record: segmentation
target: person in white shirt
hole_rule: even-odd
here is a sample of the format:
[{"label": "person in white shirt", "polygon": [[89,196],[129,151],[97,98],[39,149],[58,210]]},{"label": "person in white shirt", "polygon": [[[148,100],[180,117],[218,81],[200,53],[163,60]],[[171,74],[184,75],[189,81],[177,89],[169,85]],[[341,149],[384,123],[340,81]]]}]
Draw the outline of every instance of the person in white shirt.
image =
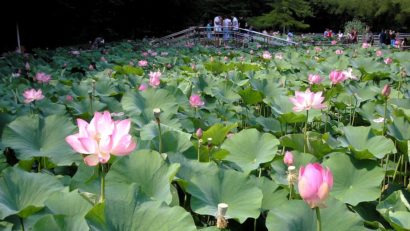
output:
[{"label": "person in white shirt", "polygon": [[220,37],[222,30],[222,17],[220,16],[216,16],[214,19],[214,30],[216,41],[215,39],[216,45],[217,46],[219,46],[221,42]]},{"label": "person in white shirt", "polygon": [[224,41],[227,41],[229,39],[230,35],[230,31],[232,26],[232,22],[230,18],[226,17],[223,21],[223,25],[224,37]]},{"label": "person in white shirt", "polygon": [[239,29],[239,23],[238,19],[234,16],[232,18],[232,23],[233,29],[234,31],[238,31]]}]

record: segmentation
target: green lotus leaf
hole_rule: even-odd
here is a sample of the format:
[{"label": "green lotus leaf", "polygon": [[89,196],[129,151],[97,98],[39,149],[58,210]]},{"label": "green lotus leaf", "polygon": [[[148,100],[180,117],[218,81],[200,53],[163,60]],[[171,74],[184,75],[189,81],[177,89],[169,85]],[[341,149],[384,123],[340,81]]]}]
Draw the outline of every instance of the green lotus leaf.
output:
[{"label": "green lotus leaf", "polygon": [[74,216],[79,216],[83,218],[93,206],[93,205],[82,196],[81,196],[77,190],[74,190],[70,192],[63,191],[55,193],[48,197],[44,204],[53,214],[58,215],[64,215],[73,217]]},{"label": "green lotus leaf", "polygon": [[330,153],[324,163],[324,165],[328,167],[332,172],[334,177],[334,185],[331,193],[336,199],[355,206],[359,203],[365,201],[371,201],[377,199],[380,195],[380,184],[384,177],[384,172],[382,168],[378,166],[378,162],[371,160],[356,160],[343,153]]},{"label": "green lotus leaf", "polygon": [[0,220],[10,215],[17,214],[21,217],[25,218],[38,211],[44,207],[44,202],[48,199],[50,195],[63,189],[63,185],[54,177],[47,174],[35,173],[29,173],[19,169],[18,167],[8,168],[3,171],[3,175],[0,179]]},{"label": "green lotus leaf", "polygon": [[403,117],[394,117],[392,121],[393,121],[393,123],[388,125],[388,130],[390,135],[396,138],[397,140],[402,141],[410,140],[410,122]]},{"label": "green lotus leaf", "polygon": [[230,154],[226,156],[225,160],[232,162],[238,166],[241,170],[247,174],[253,170],[258,168],[261,163],[265,163],[271,161],[275,157],[279,143],[279,141],[272,134],[268,133],[261,133],[255,129],[245,129],[225,141],[221,147],[221,148],[226,150],[230,152]]},{"label": "green lotus leaf", "polygon": [[106,177],[107,187],[111,187],[110,184],[116,185],[119,184],[130,184],[134,183],[139,186],[142,192],[154,200],[163,201],[169,204],[172,200],[170,185],[179,168],[180,164],[175,164],[167,165],[158,152],[146,150],[141,150],[135,152],[128,156],[123,157],[113,164]]},{"label": "green lotus leaf", "polygon": [[158,89],[150,88],[142,92],[127,92],[122,98],[121,102],[123,109],[137,119],[141,121],[142,125],[146,124],[150,122],[155,119],[153,109],[158,108],[161,110],[160,120],[166,124],[166,120],[169,120],[171,116],[175,115],[178,109],[177,104],[173,95],[168,91],[163,89]]},{"label": "green lotus leaf", "polygon": [[86,222],[85,221],[84,216],[75,216],[57,215],[53,215],[49,214],[44,216],[37,221],[32,228],[33,231],[53,230],[54,231],[65,231],[69,230],[76,231],[85,231],[89,230],[89,227],[88,227]]},{"label": "green lotus leaf", "polygon": [[305,151],[314,155],[318,158],[320,158],[334,150],[329,144],[330,137],[325,137],[324,135],[314,132],[307,132],[307,140],[306,151],[303,144],[305,143],[304,134],[289,134],[281,137],[280,139],[281,143],[284,147],[288,147],[301,152]]},{"label": "green lotus leaf", "polygon": [[235,122],[235,124],[230,124],[226,125],[219,123],[213,125],[205,131],[203,133],[203,138],[202,136],[203,141],[206,141],[206,143],[209,138],[212,138],[212,142],[210,142],[214,145],[221,145],[226,138],[227,134],[232,130],[238,126]]},{"label": "green lotus leaf", "polygon": [[187,192],[191,194],[191,207],[194,212],[199,214],[215,216],[217,213],[217,208],[219,203],[226,203],[229,207],[226,215],[230,218],[236,219],[242,224],[247,218],[256,218],[259,216],[263,195],[260,189],[256,186],[254,181],[250,180],[245,174],[230,170],[220,170],[218,171],[194,176],[188,183]]},{"label": "green lotus leaf", "polygon": [[67,117],[58,115],[54,115],[42,118],[37,115],[20,116],[5,127],[2,138],[2,142],[5,147],[9,147],[16,151],[17,159],[28,160],[34,157],[46,157],[50,158],[52,162],[58,165],[69,165],[74,162],[80,162],[82,158],[80,155],[74,153],[74,152],[65,140],[67,136],[75,133],[75,128]]},{"label": "green lotus leaf", "polygon": [[378,204],[376,208],[379,213],[396,229],[394,230],[410,230],[410,211],[409,213],[410,208],[409,199],[408,201],[409,195],[405,194],[401,191],[395,191],[379,204]]},{"label": "green lotus leaf", "polygon": [[365,127],[361,126],[357,127],[348,126],[341,128],[345,135],[339,138],[343,146],[349,147],[352,152],[357,159],[361,159],[382,158],[387,154],[396,152],[396,149],[392,140],[389,139],[382,136],[378,136],[372,133],[371,127]]},{"label": "green lotus leaf", "polygon": [[261,102],[262,102],[263,98],[262,94],[258,91],[256,91],[250,88],[247,88],[247,89],[239,91],[239,94],[242,98],[245,104],[252,105],[257,104]]},{"label": "green lotus leaf", "polygon": [[169,207],[159,202],[145,202],[139,205],[138,201],[118,200],[106,200],[104,204],[100,204],[96,206],[87,214],[86,218],[90,228],[93,231],[110,231],[114,230],[119,231],[127,231],[131,230],[136,231],[158,230],[165,231],[172,231],[181,230],[192,231],[197,230],[191,215],[182,208],[178,206],[173,207]]}]

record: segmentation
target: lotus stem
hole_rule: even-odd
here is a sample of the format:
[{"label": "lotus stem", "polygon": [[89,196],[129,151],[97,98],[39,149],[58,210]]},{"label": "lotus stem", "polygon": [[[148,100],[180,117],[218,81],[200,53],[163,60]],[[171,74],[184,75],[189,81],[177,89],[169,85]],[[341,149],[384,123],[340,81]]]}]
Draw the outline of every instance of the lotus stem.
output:
[{"label": "lotus stem", "polygon": [[162,153],[162,134],[160,118],[161,110],[160,108],[156,108],[154,109],[153,110],[154,116],[158,126],[159,134],[159,153]]},{"label": "lotus stem", "polygon": [[105,198],[105,173],[104,164],[100,164],[101,168],[101,182],[100,191],[101,189],[100,194],[100,198],[99,202],[101,203],[104,202]]},{"label": "lotus stem", "polygon": [[395,171],[393,175],[393,182],[395,179],[399,168],[401,161],[402,163],[403,155],[401,155],[398,160],[397,165]]},{"label": "lotus stem", "polygon": [[22,217],[19,217],[20,222],[22,230],[23,231],[25,231],[24,222]]},{"label": "lotus stem", "polygon": [[307,110],[306,113],[307,118],[306,121],[304,129],[304,153],[306,153],[307,141],[307,128],[308,122],[309,110]]},{"label": "lotus stem", "polygon": [[198,139],[198,143],[197,154],[198,162],[200,162],[200,151],[201,143],[203,142],[202,139]]},{"label": "lotus stem", "polygon": [[383,128],[382,135],[384,136],[386,131],[386,127],[387,115],[387,100],[388,102],[387,97],[384,104],[384,113]]},{"label": "lotus stem", "polygon": [[318,207],[315,208],[317,220],[317,231],[322,231],[321,221],[320,208]]}]

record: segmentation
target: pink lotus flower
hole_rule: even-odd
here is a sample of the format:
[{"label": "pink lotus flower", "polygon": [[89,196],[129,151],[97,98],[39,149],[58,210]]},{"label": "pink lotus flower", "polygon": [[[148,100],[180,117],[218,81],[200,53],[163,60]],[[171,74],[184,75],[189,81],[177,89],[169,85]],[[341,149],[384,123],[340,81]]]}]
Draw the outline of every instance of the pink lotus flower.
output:
[{"label": "pink lotus flower", "polygon": [[323,50],[319,47],[316,47],[314,48],[315,52],[319,52]]},{"label": "pink lotus flower", "polygon": [[338,55],[342,55],[344,53],[343,50],[338,49],[334,52]]},{"label": "pink lotus flower", "polygon": [[384,53],[380,50],[378,50],[377,49],[376,54],[377,57],[381,57],[383,54]]},{"label": "pink lotus flower", "polygon": [[332,40],[331,43],[332,45],[336,45],[337,43],[337,41],[336,40]]},{"label": "pink lotus flower", "polygon": [[290,101],[294,104],[293,111],[298,112],[300,112],[304,110],[317,109],[321,109],[326,108],[326,104],[322,104],[324,97],[322,97],[322,92],[315,93],[310,91],[310,89],[308,89],[304,92],[295,91],[295,97],[290,97]]},{"label": "pink lotus flower", "polygon": [[153,52],[152,51],[151,56],[157,56],[157,52]]},{"label": "pink lotus flower", "polygon": [[384,60],[385,64],[391,64],[393,61],[393,59],[389,57],[385,59]]},{"label": "pink lotus flower", "polygon": [[324,203],[328,196],[330,191],[333,186],[333,177],[332,173],[328,168],[324,168],[318,163],[312,163],[314,164],[309,164],[305,167],[302,166],[299,171],[298,186],[299,191],[300,195],[311,208],[320,207],[325,207]]},{"label": "pink lotus flower", "polygon": [[27,89],[23,94],[24,98],[25,98],[24,102],[27,104],[37,100],[40,100],[44,98],[43,93],[42,95],[42,90],[40,89],[36,91],[35,89]]},{"label": "pink lotus flower", "polygon": [[203,135],[203,130],[200,128],[198,128],[196,132],[196,135],[198,139],[201,139]]},{"label": "pink lotus flower", "polygon": [[366,49],[372,46],[370,45],[372,44],[367,43],[363,43],[362,46],[362,48]]},{"label": "pink lotus flower", "polygon": [[106,58],[102,56],[100,59],[101,63],[102,62],[108,63],[107,62]]},{"label": "pink lotus flower", "polygon": [[146,57],[150,54],[147,52],[142,52],[142,54],[145,58]]},{"label": "pink lotus flower", "polygon": [[190,97],[189,101],[191,106],[196,108],[200,107],[204,105],[204,100],[203,102],[200,96],[196,94],[192,94]]},{"label": "pink lotus flower", "polygon": [[289,166],[293,165],[294,162],[293,157],[293,153],[289,151],[286,151],[284,157],[284,163]]},{"label": "pink lotus flower", "polygon": [[226,62],[230,59],[226,56],[224,58],[225,63]]},{"label": "pink lotus flower", "polygon": [[66,97],[66,101],[70,102],[73,101],[73,97],[71,95],[67,95]]},{"label": "pink lotus flower", "polygon": [[167,64],[166,66],[168,69],[172,68],[172,65],[171,64]]},{"label": "pink lotus flower", "polygon": [[41,83],[47,83],[51,80],[51,76],[46,74],[43,72],[38,72],[35,77],[38,82]]},{"label": "pink lotus flower", "polygon": [[321,77],[319,76],[321,75],[313,74],[309,74],[308,78],[309,82],[309,84],[313,85],[314,84],[320,84],[322,81]]},{"label": "pink lotus flower", "polygon": [[66,141],[76,152],[87,155],[84,159],[85,164],[89,166],[95,166],[99,163],[106,163],[110,160],[110,155],[122,156],[130,154],[135,148],[136,144],[129,133],[131,125],[131,121],[129,119],[116,121],[112,120],[111,115],[108,111],[102,112],[95,112],[94,116],[90,123],[88,123],[81,119],[77,119],[77,123],[79,128],[79,133],[74,134],[66,137]]},{"label": "pink lotus flower", "polygon": [[353,71],[352,68],[348,68],[347,70],[341,72],[345,75],[345,76],[347,79],[358,80],[358,78],[351,72]]},{"label": "pink lotus flower", "polygon": [[142,60],[138,61],[138,66],[142,67],[146,67],[148,64],[149,63],[145,60]]},{"label": "pink lotus flower", "polygon": [[258,49],[262,47],[259,43],[257,44],[256,45],[257,50]]},{"label": "pink lotus flower", "polygon": [[94,67],[91,63],[88,68],[89,68],[90,71],[94,70]]},{"label": "pink lotus flower", "polygon": [[194,70],[196,69],[196,64],[195,63],[191,63],[191,69]]},{"label": "pink lotus flower", "polygon": [[146,84],[142,83],[139,87],[138,90],[141,91],[145,91],[148,87]]},{"label": "pink lotus flower", "polygon": [[347,79],[345,75],[344,76],[343,72],[334,70],[332,71],[331,72],[329,76],[332,83],[333,84],[337,84],[342,82]]},{"label": "pink lotus flower", "polygon": [[161,75],[162,75],[160,71],[156,71],[158,72],[150,72],[149,75],[150,79],[149,80],[149,84],[153,87],[155,88],[159,86],[160,84],[160,79]]},{"label": "pink lotus flower", "polygon": [[391,89],[390,85],[386,84],[383,88],[381,93],[382,93],[383,96],[388,97],[390,95],[391,91]]}]

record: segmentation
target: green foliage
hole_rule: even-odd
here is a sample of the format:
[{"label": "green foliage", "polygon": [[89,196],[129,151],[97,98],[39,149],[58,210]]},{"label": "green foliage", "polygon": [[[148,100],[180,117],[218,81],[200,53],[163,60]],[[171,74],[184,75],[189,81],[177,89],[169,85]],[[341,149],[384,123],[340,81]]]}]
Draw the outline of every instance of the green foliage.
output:
[{"label": "green foliage", "polygon": [[354,28],[358,33],[359,34],[363,34],[366,30],[366,25],[361,21],[357,19],[353,19],[355,20],[348,21],[344,26],[344,33],[347,34],[351,32]]}]

